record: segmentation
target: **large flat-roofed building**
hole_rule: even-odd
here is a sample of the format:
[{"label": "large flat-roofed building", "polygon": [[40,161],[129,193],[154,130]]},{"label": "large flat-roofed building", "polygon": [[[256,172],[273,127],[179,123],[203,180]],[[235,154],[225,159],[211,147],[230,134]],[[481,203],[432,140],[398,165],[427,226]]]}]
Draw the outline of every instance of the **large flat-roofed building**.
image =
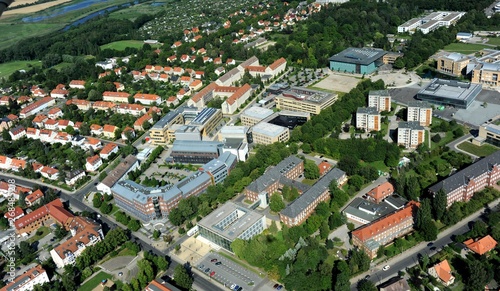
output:
[{"label": "large flat-roofed building", "polygon": [[328,93],[309,89],[301,87],[291,87],[290,89],[283,91],[281,95],[275,97],[276,104],[276,108],[282,110],[296,111],[301,112],[305,112],[316,115],[326,108],[334,104],[337,99],[338,95],[333,93]]},{"label": "large flat-roofed building", "polygon": [[[169,128],[168,136],[173,135],[176,141],[177,140],[184,140],[197,141],[201,141],[202,139],[202,135],[200,129],[201,128],[197,126],[185,125],[173,125],[170,130]],[[172,129],[173,133],[170,132]]]},{"label": "large flat-roofed building", "polygon": [[223,116],[222,111],[219,109],[207,107],[203,109],[189,125],[192,126],[198,126],[203,136],[209,136],[214,132],[217,127],[221,125]]},{"label": "large flat-roofed building", "polygon": [[329,58],[330,66],[330,70],[335,71],[348,73],[365,74],[370,74],[376,71],[377,68],[383,64],[383,57],[387,52],[381,49],[371,48],[349,48]]},{"label": "large flat-roofed building", "polygon": [[434,78],[427,87],[420,90],[417,94],[417,99],[439,105],[450,105],[459,108],[466,109],[470,106],[482,89],[481,84],[474,84],[452,80],[445,80]]},{"label": "large flat-roofed building", "polygon": [[252,127],[252,138],[254,143],[259,144],[268,145],[277,142],[285,142],[289,140],[290,136],[290,130],[286,127],[284,127],[264,122],[260,122]]},{"label": "large flat-roofed building", "polygon": [[237,239],[248,240],[261,233],[267,228],[265,216],[252,210],[240,206],[230,201],[227,202],[198,222],[199,235],[204,238],[220,247],[232,252],[231,243]]},{"label": "large flat-roofed building", "polygon": [[248,158],[249,148],[248,142],[241,138],[227,138],[223,141],[224,143],[223,153],[229,152],[236,156],[238,160],[244,162]]},{"label": "large flat-roofed building", "polygon": [[398,29],[398,33],[407,33],[411,34],[415,32],[416,28],[423,24],[420,18],[413,18],[411,19],[399,26],[398,25],[397,31]]},{"label": "large flat-roofed building", "polygon": [[438,57],[437,62],[437,69],[439,72],[454,76],[461,76],[464,72],[465,69],[470,62],[471,58],[465,55],[458,53],[449,53],[449,54]]},{"label": "large flat-roofed building", "polygon": [[360,198],[358,197],[353,200],[342,212],[350,222],[356,223],[358,225],[364,225],[372,222],[378,219],[396,211],[404,207],[407,201],[396,195],[393,195],[396,197],[388,196],[391,198],[386,198],[387,202],[385,201],[378,203]]},{"label": "large flat-roofed building", "polygon": [[199,170],[207,173],[211,176],[213,184],[218,184],[224,181],[224,179],[228,176],[230,171],[235,167],[238,161],[237,156],[229,152],[223,152],[218,158],[211,161],[199,168]]},{"label": "large flat-roofed building", "polygon": [[477,84],[483,84],[489,86],[496,87],[500,86],[500,62],[495,63],[482,63],[475,66],[472,72],[471,82]]},{"label": "large flat-roofed building", "polygon": [[291,130],[298,126],[305,124],[311,117],[310,113],[286,110],[282,110],[274,113],[261,121],[264,122],[270,123],[272,124],[289,128]]},{"label": "large flat-roofed building", "polygon": [[378,109],[376,110],[380,112],[385,111],[390,111],[391,109],[391,97],[388,90],[371,90],[370,92],[369,90],[368,103],[368,107],[374,107]]},{"label": "large flat-roofed building", "polygon": [[150,137],[153,144],[158,145],[164,145],[170,142],[173,137],[168,135],[168,131],[169,127],[175,124],[184,124],[184,118],[182,113],[178,110],[174,110],[169,112],[156,123],[152,127],[150,130]]},{"label": "large flat-roofed building", "polygon": [[376,107],[358,107],[356,114],[356,128],[365,130],[365,132],[375,131],[379,131],[381,128],[381,116],[379,112]]},{"label": "large flat-roofed building", "polygon": [[364,251],[371,259],[375,258],[380,247],[388,244],[395,239],[405,235],[412,231],[414,226],[414,221],[418,207],[421,206],[417,202],[411,201],[403,208],[359,228],[351,232],[353,245],[358,247]]},{"label": "large flat-roofed building", "polygon": [[500,148],[500,126],[494,124],[487,123],[483,124],[479,127],[479,132],[478,137],[472,142],[476,144],[477,139],[481,142],[477,145],[481,145],[483,141],[496,146]]},{"label": "large flat-roofed building", "polygon": [[447,207],[451,206],[455,202],[466,202],[470,200],[476,192],[482,191],[485,187],[493,187],[500,179],[500,150],[490,155],[459,171],[434,185],[429,188],[429,192],[434,195],[441,190],[443,190],[447,197]]},{"label": "large flat-roofed building", "polygon": [[175,163],[182,163],[203,164],[208,162],[213,159],[218,158],[222,154],[223,150],[224,143],[216,141],[201,141],[179,140],[174,140],[170,156]]},{"label": "large flat-roofed building", "polygon": [[242,125],[247,126],[252,126],[260,122],[267,117],[273,114],[273,110],[261,107],[256,106],[252,106],[241,113],[240,118]]},{"label": "large flat-roofed building", "polygon": [[218,140],[220,141],[224,141],[227,139],[241,139],[245,142],[248,142],[248,137],[249,127],[247,126],[239,126],[229,125],[231,126],[224,125],[220,130],[218,136]]},{"label": "large flat-roofed building", "polygon": [[418,121],[410,121],[406,122],[399,122],[397,132],[397,141],[398,145],[404,145],[407,149],[412,148],[417,148],[420,144],[424,142],[425,135],[425,131],[424,127],[422,127]]},{"label": "large flat-roofed building", "polygon": [[[292,181],[304,173],[304,161],[295,156],[289,156],[275,166],[270,168],[261,176],[247,186],[244,191],[247,199],[254,202],[264,197],[258,196],[265,192],[265,195],[270,195],[281,190],[284,185],[292,184]],[[267,204],[266,200],[263,204]]]},{"label": "large flat-roofed building", "polygon": [[296,199],[293,201],[284,209],[279,213],[280,219],[286,226],[291,227],[302,224],[314,211],[316,207],[319,203],[330,199],[330,195],[329,186],[332,181],[336,181],[338,185],[342,185],[347,178],[346,173],[337,168],[334,168],[320,178],[312,187],[303,193]]},{"label": "large flat-roofed building", "polygon": [[424,35],[438,28],[443,26],[448,27],[455,24],[466,12],[463,12],[437,11],[439,12],[433,12],[423,17],[419,18],[415,18],[411,19],[398,27],[398,33],[406,33],[413,34],[418,28]]},{"label": "large flat-roofed building", "polygon": [[419,122],[421,126],[430,126],[432,123],[432,108],[427,102],[423,101],[412,101],[408,103],[407,112],[407,121],[417,121]]}]

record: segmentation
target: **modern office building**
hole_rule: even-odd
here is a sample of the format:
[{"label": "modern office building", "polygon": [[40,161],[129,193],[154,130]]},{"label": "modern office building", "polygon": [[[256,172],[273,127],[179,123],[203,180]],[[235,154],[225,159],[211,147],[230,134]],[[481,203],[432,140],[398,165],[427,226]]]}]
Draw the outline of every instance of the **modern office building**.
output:
[{"label": "modern office building", "polygon": [[371,48],[347,48],[347,49],[329,58],[330,66],[330,70],[347,73],[364,74],[370,74],[376,71],[377,68],[383,64],[383,57],[387,52],[381,49]]},{"label": "modern office building", "polygon": [[304,161],[295,156],[289,156],[275,166],[270,168],[261,176],[247,186],[244,191],[246,198],[251,201],[254,202],[261,199],[265,206],[268,204],[268,197],[274,193],[281,191],[284,185],[294,185],[293,181],[303,174],[304,170]]},{"label": "modern office building", "polygon": [[107,194],[111,194],[111,188],[119,181],[126,178],[127,174],[131,171],[133,171],[138,168],[139,164],[139,160],[133,155],[129,155],[114,169],[110,171],[106,177],[98,184],[96,188],[100,191]]},{"label": "modern office building", "polygon": [[224,179],[228,176],[230,171],[235,167],[238,161],[237,156],[229,152],[223,152],[220,157],[209,162],[199,168],[199,170],[207,173],[211,176],[212,180],[212,184],[218,184],[224,181]]},{"label": "modern office building", "polygon": [[437,70],[442,73],[454,76],[460,76],[465,73],[465,69],[471,60],[471,57],[464,55],[460,53],[450,53],[448,54],[442,55],[437,58]]},{"label": "modern office building", "polygon": [[178,110],[174,110],[169,112],[156,123],[152,127],[150,130],[150,137],[153,144],[158,145],[164,145],[170,142],[174,137],[168,135],[168,130],[171,126],[175,124],[179,124],[184,125],[184,117],[182,113]]},{"label": "modern office building", "polygon": [[452,80],[436,79],[435,77],[428,86],[420,90],[417,94],[417,99],[430,102],[434,104],[447,106],[450,105],[458,108],[467,109],[475,99],[482,89],[482,85],[478,84],[474,84]]},{"label": "modern office building", "polygon": [[405,235],[413,231],[415,217],[417,210],[420,205],[419,202],[411,201],[403,208],[359,228],[351,232],[353,245],[358,247],[367,253],[367,254],[371,259],[375,258],[380,247],[388,244],[395,239]]},{"label": "modern office building", "polygon": [[0,291],[30,291],[35,289],[35,285],[42,285],[45,283],[49,283],[50,281],[46,272],[41,265],[37,265],[27,270],[22,274],[14,278],[10,278],[7,285],[0,289]]},{"label": "modern office building", "polygon": [[439,182],[429,188],[429,192],[434,195],[439,191],[443,190],[447,197],[447,207],[451,206],[455,202],[466,202],[470,200],[476,192],[482,191],[485,187],[493,187],[500,179],[500,150],[488,156],[483,158],[471,165],[461,170]]},{"label": "modern office building", "polygon": [[495,63],[481,63],[476,65],[472,71],[472,75],[471,82],[477,84],[483,84],[487,86],[496,87],[500,86],[500,63],[499,62]]},{"label": "modern office building", "polygon": [[219,109],[207,107],[202,110],[196,117],[196,118],[188,124],[191,126],[197,126],[201,132],[202,136],[207,136],[212,135],[219,125],[221,127],[223,115],[221,110]]},{"label": "modern office building", "polygon": [[224,143],[216,141],[201,141],[179,140],[175,140],[173,144],[170,157],[172,158],[172,162],[177,163],[203,164],[217,158],[221,155],[223,151]]},{"label": "modern office building", "polygon": [[286,127],[284,127],[264,122],[260,122],[252,127],[252,138],[254,143],[259,144],[268,145],[277,142],[285,142],[289,140],[290,136],[290,130]]},{"label": "modern office building", "polygon": [[425,131],[424,127],[422,127],[418,121],[410,121],[406,122],[399,122],[397,132],[397,141],[398,145],[403,145],[406,149],[413,148],[417,148],[420,144],[424,142],[425,136]]},{"label": "modern office building", "polygon": [[249,128],[248,126],[244,126],[224,125],[220,130],[218,135],[218,139],[219,141],[223,141],[227,139],[241,139],[245,141],[246,142],[248,142],[248,136]]},{"label": "modern office building", "polygon": [[334,168],[320,178],[312,187],[303,193],[296,199],[293,201],[284,209],[279,213],[280,219],[286,226],[291,227],[302,224],[314,211],[316,207],[320,202],[330,200],[330,195],[329,186],[332,181],[336,181],[337,185],[342,185],[347,178],[346,173],[337,168]]},{"label": "modern office building", "polygon": [[264,119],[273,114],[273,110],[261,107],[256,106],[252,106],[241,113],[240,118],[242,125],[250,127],[260,122]]},{"label": "modern office building", "polygon": [[495,124],[487,123],[483,124],[479,127],[479,132],[478,137],[473,140],[473,143],[477,145],[481,145],[485,142],[486,142],[495,146],[500,147],[500,126]]},{"label": "modern office building", "polygon": [[303,112],[286,110],[282,110],[274,113],[261,121],[276,125],[286,127],[292,130],[296,127],[304,124],[311,119],[311,113]]},{"label": "modern office building", "polygon": [[237,239],[248,240],[261,233],[267,228],[265,216],[254,211],[240,206],[230,201],[228,201],[220,207],[198,222],[199,231],[199,235],[204,238],[220,247],[232,252],[231,243]]},{"label": "modern office building", "polygon": [[391,97],[388,90],[371,90],[370,92],[369,90],[368,103],[368,107],[375,107],[379,112],[386,111],[390,111],[391,109]]},{"label": "modern office building", "polygon": [[[172,126],[169,130],[168,136],[173,135],[173,139],[177,141],[202,141],[203,138],[202,133],[199,126],[183,125],[179,125],[177,124]],[[171,129],[173,132],[172,134],[170,131]]]},{"label": "modern office building", "polygon": [[320,91],[312,90],[307,88],[299,87],[292,87],[289,89],[284,91],[279,95],[275,97],[276,108],[280,110],[285,110],[303,112],[309,113],[314,115],[318,115],[321,111],[335,103],[339,95],[332,93],[328,93]]},{"label": "modern office building", "polygon": [[353,200],[342,212],[350,222],[354,223],[358,225],[363,225],[368,224],[378,219],[396,211],[403,208],[406,205],[407,201],[397,195],[393,195],[386,198],[384,201],[377,203],[371,200],[366,200],[358,197]]},{"label": "modern office building", "polygon": [[236,156],[238,160],[244,162],[248,158],[249,154],[249,147],[248,142],[241,138],[227,138],[223,141],[224,143],[223,153],[229,152]]},{"label": "modern office building", "polygon": [[356,128],[364,130],[365,132],[378,131],[381,129],[381,116],[379,112],[376,107],[358,107],[356,114]]},{"label": "modern office building", "polygon": [[407,112],[407,121],[417,121],[419,122],[421,126],[430,126],[432,123],[432,108],[427,102],[423,101],[412,101],[408,103]]},{"label": "modern office building", "polygon": [[411,19],[398,27],[398,33],[406,33],[413,34],[416,30],[420,30],[424,35],[438,28],[443,26],[448,27],[455,24],[466,12],[463,12],[437,11],[439,12],[433,12],[423,17],[419,18],[415,18]]}]

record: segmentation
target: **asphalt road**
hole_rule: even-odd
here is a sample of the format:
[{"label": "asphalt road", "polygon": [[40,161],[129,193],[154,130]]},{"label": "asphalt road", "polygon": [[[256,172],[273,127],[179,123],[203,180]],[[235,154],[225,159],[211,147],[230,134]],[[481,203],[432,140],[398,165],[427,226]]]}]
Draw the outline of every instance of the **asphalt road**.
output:
[{"label": "asphalt road", "polygon": [[[452,242],[451,237],[455,235],[459,235],[469,231],[468,223],[472,221],[477,221],[484,210],[483,208],[464,219],[455,225],[438,234],[438,238],[431,247],[427,246],[428,242],[423,242],[409,250],[376,266],[372,266],[369,271],[359,275],[351,279],[351,290],[357,290],[356,286],[357,282],[365,277],[365,276],[370,275],[368,279],[378,285],[388,280],[393,277],[398,276],[398,271],[404,271],[418,263],[418,254],[425,254],[432,256],[441,249]],[[491,208],[499,205],[499,199],[487,205]],[[389,265],[390,269],[386,271],[381,270],[385,265]],[[429,250],[432,248],[437,248],[433,251]]]},{"label": "asphalt road", "polygon": [[450,149],[451,150],[456,152],[463,153],[472,157],[473,160],[475,160],[479,158],[479,157],[472,154],[468,152],[462,150],[457,147],[457,145],[465,141],[470,138],[474,138],[472,134],[467,134],[447,144],[447,145]]}]

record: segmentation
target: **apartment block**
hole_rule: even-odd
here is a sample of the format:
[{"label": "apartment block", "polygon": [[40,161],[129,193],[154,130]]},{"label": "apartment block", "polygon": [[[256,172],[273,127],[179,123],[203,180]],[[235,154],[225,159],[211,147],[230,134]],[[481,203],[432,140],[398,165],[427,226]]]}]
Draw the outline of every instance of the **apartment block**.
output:
[{"label": "apartment block", "polygon": [[407,112],[407,121],[417,121],[419,122],[421,126],[430,126],[432,123],[432,108],[427,102],[423,101],[412,101],[408,103]]},{"label": "apartment block", "polygon": [[73,215],[66,210],[63,206],[61,199],[55,199],[49,203],[29,213],[15,221],[14,225],[16,229],[16,233],[25,236],[30,234],[37,229],[42,226],[48,226],[56,222],[65,227],[68,221]]},{"label": "apartment block", "polygon": [[437,58],[437,69],[439,72],[454,76],[460,76],[465,73],[465,69],[470,62],[471,58],[465,55],[458,53],[451,53],[446,55],[443,55]]},{"label": "apartment block", "polygon": [[0,291],[29,291],[34,290],[36,285],[42,285],[46,283],[50,282],[47,273],[40,264],[34,267],[29,269],[22,274],[18,276],[11,281],[7,285],[0,289]]},{"label": "apartment block", "polygon": [[417,148],[420,144],[424,142],[425,135],[425,131],[424,127],[422,127],[418,121],[409,121],[407,122],[399,122],[397,132],[397,141],[398,145],[402,145],[406,148]]},{"label": "apartment block", "polygon": [[391,109],[391,97],[388,90],[373,90],[369,92],[368,101],[368,107],[376,107],[378,112],[386,111],[390,111]]},{"label": "apartment block", "polygon": [[367,253],[368,256],[372,259],[376,257],[379,248],[390,243],[396,239],[413,231],[415,215],[420,204],[417,202],[411,201],[403,208],[381,218],[369,224],[363,226],[351,232],[353,245],[358,247]]},{"label": "apartment block", "polygon": [[276,108],[282,110],[305,112],[316,115],[326,108],[334,104],[337,99],[338,95],[336,94],[313,90],[301,87],[292,87],[287,90],[282,92],[282,94],[275,97]]},{"label": "apartment block", "polygon": [[376,107],[358,107],[356,115],[356,128],[359,129],[365,130],[365,132],[378,131],[381,129],[381,116],[379,112]]},{"label": "apartment block", "polygon": [[434,195],[439,191],[443,190],[447,197],[447,207],[451,206],[455,202],[466,202],[470,200],[476,192],[482,191],[485,187],[493,187],[500,179],[500,150],[490,155],[461,170],[439,182],[429,188],[429,192]]}]

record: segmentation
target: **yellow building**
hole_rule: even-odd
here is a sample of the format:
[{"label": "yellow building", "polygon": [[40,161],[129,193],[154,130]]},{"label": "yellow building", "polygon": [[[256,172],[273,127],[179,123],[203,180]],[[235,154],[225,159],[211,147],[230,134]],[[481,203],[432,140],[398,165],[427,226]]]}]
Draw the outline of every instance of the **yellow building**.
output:
[{"label": "yellow building", "polygon": [[223,115],[221,109],[211,108],[204,108],[189,125],[194,126],[198,126],[203,136],[207,136],[214,132],[216,128],[222,124]]},{"label": "yellow building", "polygon": [[299,87],[292,87],[275,98],[276,102],[276,108],[280,110],[286,110],[304,112],[317,115],[324,109],[334,104],[337,99],[338,95],[336,94],[322,92]]},{"label": "yellow building", "polygon": [[468,56],[458,53],[451,53],[447,55],[441,56],[437,59],[437,70],[440,72],[455,76],[459,76],[462,75],[462,71],[466,68],[470,61],[470,59]]},{"label": "yellow building", "polygon": [[261,122],[252,127],[252,135],[254,144],[259,144],[268,145],[277,142],[285,142],[289,140],[290,136],[290,132],[288,128],[268,123],[264,122]]},{"label": "yellow building", "polygon": [[150,136],[153,144],[157,145],[160,144],[168,144],[171,140],[171,135],[169,138],[168,130],[172,125],[177,124],[184,124],[184,117],[180,112],[176,111],[171,111],[161,119],[155,124],[153,126],[150,131]]},{"label": "yellow building", "polygon": [[489,86],[493,86],[495,87],[500,86],[500,77],[499,79],[500,71],[500,64],[496,63],[495,64],[487,63],[483,63],[477,65],[473,70],[471,79],[472,83],[480,84],[484,84]]}]

